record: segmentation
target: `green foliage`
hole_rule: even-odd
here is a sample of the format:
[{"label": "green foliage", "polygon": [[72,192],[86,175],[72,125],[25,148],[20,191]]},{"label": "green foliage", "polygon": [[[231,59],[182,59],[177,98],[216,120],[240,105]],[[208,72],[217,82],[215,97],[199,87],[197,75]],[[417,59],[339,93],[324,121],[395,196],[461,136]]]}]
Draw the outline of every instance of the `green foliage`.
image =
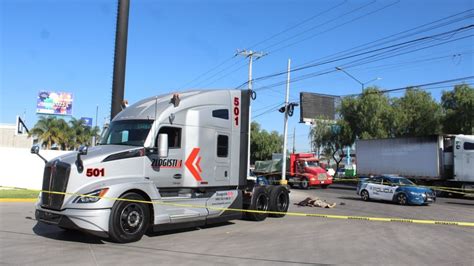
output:
[{"label": "green foliage", "polygon": [[315,125],[311,128],[310,135],[313,145],[313,149],[316,150],[322,149],[322,153],[325,157],[329,157],[333,158],[336,163],[336,172],[339,168],[339,165],[344,157],[344,153],[343,151],[344,147],[352,145],[354,141],[354,135],[350,126],[346,121],[340,120],[333,122],[327,120],[315,119]]},{"label": "green foliage", "polygon": [[385,94],[381,93],[377,87],[369,87],[364,90],[361,96],[355,97],[347,97],[342,99],[340,111],[341,116],[351,129],[353,135],[352,137],[354,140],[356,136],[363,139],[386,138],[390,136],[391,126],[393,123],[393,112],[389,97]]},{"label": "green foliage", "polygon": [[275,131],[270,132],[270,133],[265,130],[261,130],[260,125],[256,122],[251,122],[251,143],[250,147],[251,153],[251,164],[258,160],[267,160],[271,159],[273,153],[281,153],[283,144],[283,137]]},{"label": "green foliage", "polygon": [[454,86],[454,91],[444,91],[441,100],[441,104],[444,110],[445,116],[443,120],[443,132],[449,134],[474,134],[474,89],[468,85],[464,84]]},{"label": "green foliage", "polygon": [[394,118],[392,126],[392,132],[394,136],[423,136],[441,133],[441,116],[442,118],[441,106],[432,98],[430,93],[416,88],[411,88],[405,91],[404,97],[393,99],[393,116]]},{"label": "green foliage", "polygon": [[94,136],[98,137],[100,131],[98,127],[91,128],[83,125],[83,120],[80,120],[73,118],[69,121],[69,125],[63,118],[59,119],[50,116],[48,117],[41,117],[30,131],[29,135],[37,137],[42,144],[44,148],[49,149],[55,144],[59,146],[63,150],[68,150],[75,149],[82,145],[91,145],[92,137]]}]

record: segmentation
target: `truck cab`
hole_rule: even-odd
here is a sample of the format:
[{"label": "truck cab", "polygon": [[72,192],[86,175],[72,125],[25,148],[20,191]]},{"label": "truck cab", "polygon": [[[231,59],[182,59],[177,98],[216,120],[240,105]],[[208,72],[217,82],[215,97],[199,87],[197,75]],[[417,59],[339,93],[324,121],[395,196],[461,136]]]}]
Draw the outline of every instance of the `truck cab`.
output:
[{"label": "truck cab", "polygon": [[[284,210],[271,203],[277,200],[270,197],[273,187],[264,189],[249,187],[247,183],[247,169],[249,110],[250,95],[248,91],[232,90],[206,90],[156,96],[142,100],[126,108],[113,119],[98,146],[73,152],[46,162],[44,173],[42,192],[36,206],[36,217],[38,221],[57,225],[62,228],[78,229],[119,242],[138,241],[149,228],[158,230],[188,226],[198,226],[242,217],[242,211],[228,211],[229,208],[240,210],[244,207],[266,211],[270,209],[286,212],[288,204]],[[267,215],[258,213],[248,215],[255,220],[263,220]],[[255,193],[260,198],[254,199]]]},{"label": "truck cab", "polygon": [[290,155],[289,168],[290,172],[290,176],[289,183],[294,186],[299,185],[300,188],[306,189],[312,186],[320,186],[323,188],[327,188],[332,182],[332,177],[327,173],[325,169],[320,166],[319,161],[313,154],[309,153],[296,153]]}]

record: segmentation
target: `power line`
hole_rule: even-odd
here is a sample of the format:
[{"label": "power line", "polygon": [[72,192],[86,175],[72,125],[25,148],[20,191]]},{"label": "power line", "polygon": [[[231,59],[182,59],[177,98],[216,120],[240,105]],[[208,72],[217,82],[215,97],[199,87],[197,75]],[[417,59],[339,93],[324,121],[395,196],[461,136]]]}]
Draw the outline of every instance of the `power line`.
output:
[{"label": "power line", "polygon": [[[473,17],[474,16],[470,15],[464,17],[451,20],[424,30],[422,30],[409,34],[403,36],[399,36],[399,35],[432,25],[445,20],[470,12],[474,9],[469,9],[469,10],[454,14],[413,28],[373,41],[352,48],[321,58],[319,62],[315,63],[318,60],[313,60],[303,64],[299,66],[291,71],[298,71],[305,68],[309,66],[311,67],[329,63],[346,59],[350,55],[356,52],[360,52],[366,49],[374,47],[397,40],[403,39],[420,33],[424,31],[428,31],[448,25]],[[286,71],[282,70],[282,71],[272,74],[267,75],[260,77],[254,79],[259,80],[266,79],[286,74]],[[365,53],[360,53],[350,57],[363,55]],[[384,40],[388,40],[379,44],[375,44]],[[329,58],[326,62],[321,60]],[[377,51],[377,49],[370,51],[371,52]],[[366,46],[371,44],[374,44],[367,47]],[[396,39],[392,38],[398,36]],[[335,56],[340,55],[339,58]],[[350,51],[354,51],[350,53]]]},{"label": "power line", "polygon": [[283,30],[269,37],[250,46],[248,47],[252,48],[256,48],[259,45],[273,39],[278,36],[304,24],[320,16],[330,12],[347,3],[347,0],[344,0],[344,1],[332,7],[306,19]]},{"label": "power line", "polygon": [[[295,45],[302,42],[313,38],[321,34],[325,33],[343,26],[363,18],[383,10],[392,6],[399,3],[400,1],[401,0],[397,0],[396,2],[386,5],[380,8],[370,12],[361,15],[357,17],[328,29],[309,36],[305,38],[279,48],[271,51],[268,53],[274,53],[276,52]],[[339,18],[337,18],[333,20],[338,20],[342,17],[337,17]]]},{"label": "power line", "polygon": [[[407,42],[397,45],[402,45],[401,48],[396,48],[388,51],[358,59],[355,60],[342,65],[345,69],[361,65],[370,63],[393,57],[407,54],[430,48],[445,44],[464,39],[469,38],[474,36],[474,35],[470,35],[462,37],[440,43],[427,46],[407,51],[401,53],[393,54],[384,57],[374,58],[373,57],[381,56],[385,53],[388,53],[408,47],[404,46]],[[317,72],[314,72],[300,76],[294,79],[293,78],[293,82],[301,81],[302,80],[335,72],[338,70],[330,69]],[[285,81],[281,81],[272,84],[255,89],[256,91],[270,88],[284,84]],[[376,49],[378,51],[386,49],[390,47],[394,47],[396,45],[392,45],[387,47]],[[371,51],[363,53],[368,55]],[[474,25],[467,26],[470,28],[474,27]],[[372,58],[370,61],[363,61]],[[328,65],[329,62],[323,63]],[[351,58],[355,56],[351,56],[347,58]],[[343,59],[333,60],[338,61]],[[424,37],[420,39],[425,39]],[[322,63],[319,65],[324,65]],[[314,65],[310,67],[315,67]],[[305,68],[310,68],[309,66]],[[358,64],[354,64],[358,62]],[[258,78],[254,80],[258,80]]]},{"label": "power line", "polygon": [[[279,36],[312,20],[316,18],[332,11],[345,4],[348,0],[344,0],[344,1],[334,6],[333,6],[326,10],[308,18],[289,27],[277,33],[250,46],[250,48],[254,48],[259,45],[263,43],[267,42]],[[197,76],[193,79],[182,86],[183,87],[188,85],[204,77],[210,73],[231,61],[235,58],[235,55],[225,60],[213,67],[209,70]],[[196,86],[211,79],[221,73],[233,67],[236,63],[226,68],[203,80],[194,86]],[[242,68],[242,66],[226,74],[218,79],[209,84],[211,84],[229,75]]]},{"label": "power line", "polygon": [[[406,90],[412,88],[418,88],[423,89],[423,87],[431,86],[434,85],[438,85],[446,83],[456,82],[463,81],[471,79],[474,79],[474,76],[466,76],[468,77],[454,78],[456,79],[445,80],[415,85],[411,85],[403,87],[392,89],[383,90],[371,92],[365,92],[368,93],[380,94],[398,91]],[[340,97],[351,97],[364,95],[364,93],[356,93],[358,94],[353,94],[343,95]]]}]

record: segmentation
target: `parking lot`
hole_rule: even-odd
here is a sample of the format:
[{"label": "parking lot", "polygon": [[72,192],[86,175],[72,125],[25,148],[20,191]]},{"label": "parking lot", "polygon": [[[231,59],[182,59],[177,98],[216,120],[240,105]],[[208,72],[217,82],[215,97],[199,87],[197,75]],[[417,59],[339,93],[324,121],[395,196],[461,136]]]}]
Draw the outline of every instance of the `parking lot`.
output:
[{"label": "parking lot", "polygon": [[[9,264],[129,264],[259,264],[427,264],[450,264],[471,265],[474,260],[474,228],[448,225],[428,225],[392,222],[381,222],[290,216],[282,218],[270,218],[262,222],[252,222],[239,220],[212,227],[198,228],[147,235],[139,242],[128,244],[115,244],[77,232],[67,232],[52,226],[37,223],[34,219],[34,203],[0,203],[1,218],[0,241],[0,261]],[[474,201],[466,199],[438,198],[437,202],[429,206],[401,206],[390,203],[361,201],[353,189],[329,188],[330,189],[292,190],[291,199],[292,203],[297,202],[307,197],[318,197],[338,204],[332,209],[291,206],[289,211],[296,212],[377,217],[388,217],[451,221],[474,221]]]}]

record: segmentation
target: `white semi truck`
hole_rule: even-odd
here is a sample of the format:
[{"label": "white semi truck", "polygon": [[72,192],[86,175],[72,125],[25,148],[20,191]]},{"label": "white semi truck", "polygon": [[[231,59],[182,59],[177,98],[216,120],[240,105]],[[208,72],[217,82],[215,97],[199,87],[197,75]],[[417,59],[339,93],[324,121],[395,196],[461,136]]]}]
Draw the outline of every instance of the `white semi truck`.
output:
[{"label": "white semi truck", "polygon": [[[91,148],[83,147],[78,151],[46,161],[42,192],[36,205],[36,217],[38,221],[59,226],[65,229],[77,229],[118,242],[130,242],[139,240],[147,230],[162,230],[202,225],[246,217],[251,220],[264,220],[268,213],[240,212],[241,209],[278,212],[271,216],[283,217],[289,207],[289,191],[285,185],[261,186],[247,180],[248,136],[250,92],[238,90],[205,90],[163,95],[142,100],[121,111],[111,122],[99,145]],[[33,147],[31,152],[39,155],[39,147]]]},{"label": "white semi truck", "polygon": [[356,149],[357,171],[360,176],[369,175],[396,174],[407,177],[420,183],[438,185],[461,188],[468,190],[474,189],[474,135],[435,135],[434,136],[385,139],[359,140],[356,141]]}]

